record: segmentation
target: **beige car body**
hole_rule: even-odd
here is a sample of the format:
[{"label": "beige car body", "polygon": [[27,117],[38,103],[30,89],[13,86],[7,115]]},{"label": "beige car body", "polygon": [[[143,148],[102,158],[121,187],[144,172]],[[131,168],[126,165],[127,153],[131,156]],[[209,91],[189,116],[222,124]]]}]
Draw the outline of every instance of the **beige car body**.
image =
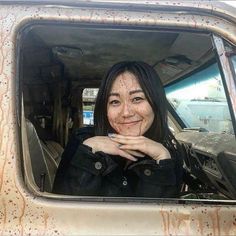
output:
[{"label": "beige car body", "polygon": [[[153,202],[145,201],[132,201],[128,202],[116,201],[107,201],[103,198],[99,201],[94,201],[92,197],[67,201],[59,196],[51,194],[43,195],[39,192],[32,192],[25,186],[23,169],[27,168],[22,163],[22,154],[20,124],[20,118],[17,111],[18,87],[17,43],[19,30],[26,24],[32,21],[43,21],[82,22],[103,24],[107,23],[133,25],[137,24],[142,25],[174,26],[189,29],[206,29],[226,39],[236,45],[236,10],[232,7],[213,1],[162,1],[154,0],[126,1],[122,0],[106,1],[93,0],[89,1],[0,1],[0,17],[1,21],[0,36],[0,164],[0,235],[213,235],[236,235],[236,201],[217,202],[212,201],[208,204],[204,204],[197,200],[182,202],[167,200]],[[231,84],[232,102],[235,110],[236,106],[235,84]],[[27,146],[23,150],[23,154],[27,156]],[[120,6],[126,6],[130,5],[124,10],[120,10]],[[111,10],[106,5],[113,6]],[[152,11],[145,11],[145,9],[152,9]],[[158,15],[154,11],[159,11]]]}]

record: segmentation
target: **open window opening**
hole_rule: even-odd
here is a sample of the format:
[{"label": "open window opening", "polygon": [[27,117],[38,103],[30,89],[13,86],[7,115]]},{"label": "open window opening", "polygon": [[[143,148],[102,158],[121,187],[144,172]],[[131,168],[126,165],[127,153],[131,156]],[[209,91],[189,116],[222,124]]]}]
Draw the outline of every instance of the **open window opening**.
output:
[{"label": "open window opening", "polygon": [[[233,146],[234,135],[227,102],[224,97],[224,93],[213,47],[210,34],[206,32],[162,31],[155,29],[121,28],[93,26],[46,24],[34,24],[22,33],[20,65],[22,72],[20,76],[22,87],[25,130],[23,141],[28,149],[28,155],[22,159],[31,165],[24,164],[25,172],[30,173],[25,180],[27,186],[33,186],[32,189],[43,195],[51,192],[54,179],[64,149],[72,133],[82,126],[93,126],[93,113],[96,95],[101,80],[107,69],[117,62],[127,60],[139,60],[144,61],[153,66],[156,70],[166,88],[167,96],[171,105],[175,112],[171,113],[170,122],[171,129],[176,137],[183,147],[185,155],[184,160],[185,175],[181,195],[181,199],[236,199],[236,184],[228,175],[227,164],[222,163],[222,155],[227,157],[229,161],[235,163],[236,150]],[[197,95],[193,97],[187,97],[193,93],[183,88],[194,85],[193,90]],[[213,79],[215,83],[207,82],[207,79]],[[216,116],[212,113],[213,109],[218,112]],[[207,86],[208,94],[203,93]],[[202,86],[196,88],[197,83]],[[217,71],[217,75],[211,71]]]}]

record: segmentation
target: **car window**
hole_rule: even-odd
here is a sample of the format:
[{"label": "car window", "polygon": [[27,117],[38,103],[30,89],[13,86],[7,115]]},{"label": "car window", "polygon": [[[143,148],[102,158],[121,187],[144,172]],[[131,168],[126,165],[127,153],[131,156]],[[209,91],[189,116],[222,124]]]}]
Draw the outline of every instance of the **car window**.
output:
[{"label": "car window", "polygon": [[95,100],[98,92],[98,88],[85,88],[83,91],[83,125],[92,125],[94,124],[94,120],[93,118],[94,112]]},{"label": "car window", "polygon": [[[94,126],[93,115],[98,88],[107,69],[117,62],[127,60],[131,61],[138,60],[145,61],[155,69],[165,87],[168,100],[176,112],[169,111],[168,124],[171,131],[182,146],[189,145],[184,150],[188,159],[185,160],[186,177],[183,181],[183,186],[180,198],[185,199],[192,193],[191,198],[204,198],[201,194],[207,190],[209,193],[206,198],[215,199],[217,194],[212,197],[214,187],[230,199],[236,197],[229,182],[217,180],[198,164],[201,163],[211,170],[210,160],[215,165],[215,160],[209,159],[225,150],[231,153],[236,153],[231,148],[233,132],[231,119],[219,70],[213,48],[211,35],[207,33],[199,33],[180,31],[146,30],[137,30],[127,27],[127,29],[110,27],[106,28],[100,28],[76,25],[55,25],[51,23],[43,25],[34,24],[24,35],[22,42],[20,62],[22,69],[21,75],[24,110],[27,136],[24,140],[28,142],[29,156],[24,155],[24,162],[33,167],[25,170],[30,178],[24,182],[39,194],[52,193],[53,184],[62,156],[63,149],[67,150],[67,144],[80,128],[87,126]],[[198,138],[198,132],[191,131],[195,128],[216,133],[216,136],[205,137],[209,133],[200,133],[203,137]],[[196,148],[191,138],[200,140]],[[183,127],[189,128],[190,132],[179,132]],[[209,145],[205,145],[205,141],[200,141],[207,139]],[[196,179],[193,183],[191,175]],[[214,145],[220,148],[215,150]],[[194,160],[199,156],[199,161]],[[57,152],[51,152],[56,148]],[[91,127],[85,127],[91,130]]]},{"label": "car window", "polygon": [[[229,108],[227,102],[223,85],[222,80],[219,69],[216,63],[214,63],[201,70],[174,84],[167,87],[166,88],[167,97],[170,103],[187,128],[197,129],[200,128],[203,130],[211,132],[224,133],[233,134],[233,128],[230,115]],[[234,63],[236,62],[234,59]]]}]

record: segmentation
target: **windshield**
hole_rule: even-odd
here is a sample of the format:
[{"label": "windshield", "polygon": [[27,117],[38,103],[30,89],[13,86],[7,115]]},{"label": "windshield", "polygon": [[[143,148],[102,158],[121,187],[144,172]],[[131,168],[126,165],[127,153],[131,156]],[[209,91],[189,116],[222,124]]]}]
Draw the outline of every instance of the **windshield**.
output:
[{"label": "windshield", "polygon": [[190,76],[170,86],[166,87],[167,98],[172,106],[183,122],[187,128],[202,128],[207,131],[221,133],[226,133],[233,134],[233,128],[223,85],[222,80],[219,69],[216,63],[214,63],[206,68],[193,74]]}]

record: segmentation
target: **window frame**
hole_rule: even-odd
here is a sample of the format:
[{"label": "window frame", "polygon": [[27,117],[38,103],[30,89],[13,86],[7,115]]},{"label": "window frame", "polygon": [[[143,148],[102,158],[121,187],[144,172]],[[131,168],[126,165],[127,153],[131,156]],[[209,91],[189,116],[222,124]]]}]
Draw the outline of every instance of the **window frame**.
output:
[{"label": "window frame", "polygon": [[227,51],[225,47],[223,39],[217,35],[213,34],[213,42],[215,47],[216,55],[217,53],[218,66],[219,66],[223,84],[227,101],[231,118],[233,128],[235,136],[236,138],[236,86],[236,80],[234,71],[232,67],[232,65],[228,56],[227,55]]},{"label": "window frame", "polygon": [[[117,198],[103,197],[93,197],[87,196],[89,197],[77,196],[68,196],[46,193],[39,192],[34,190],[34,194],[44,197],[52,199],[60,199],[72,201],[71,200],[90,202],[90,201],[97,202],[114,202],[131,203],[129,202],[149,203],[158,201],[158,203],[169,203],[173,204],[180,203],[186,203],[187,200],[190,203],[196,203],[200,204],[204,202],[204,203],[211,204],[213,203],[216,204],[216,202],[202,199],[199,200],[195,199],[150,199],[135,197],[137,198],[128,197],[130,198],[125,198],[121,197]],[[217,200],[217,204],[233,204],[236,202],[230,200],[225,202],[224,200]],[[125,27],[129,27],[134,30],[137,29],[136,27],[132,28],[132,26],[127,26]],[[186,31],[180,29],[175,31],[179,32]],[[188,32],[193,32],[193,30],[186,30]],[[172,114],[175,119],[178,120],[176,116]],[[210,33],[207,30],[206,33]],[[178,124],[180,124],[182,128],[181,122]],[[203,31],[198,31],[199,33]]]}]

